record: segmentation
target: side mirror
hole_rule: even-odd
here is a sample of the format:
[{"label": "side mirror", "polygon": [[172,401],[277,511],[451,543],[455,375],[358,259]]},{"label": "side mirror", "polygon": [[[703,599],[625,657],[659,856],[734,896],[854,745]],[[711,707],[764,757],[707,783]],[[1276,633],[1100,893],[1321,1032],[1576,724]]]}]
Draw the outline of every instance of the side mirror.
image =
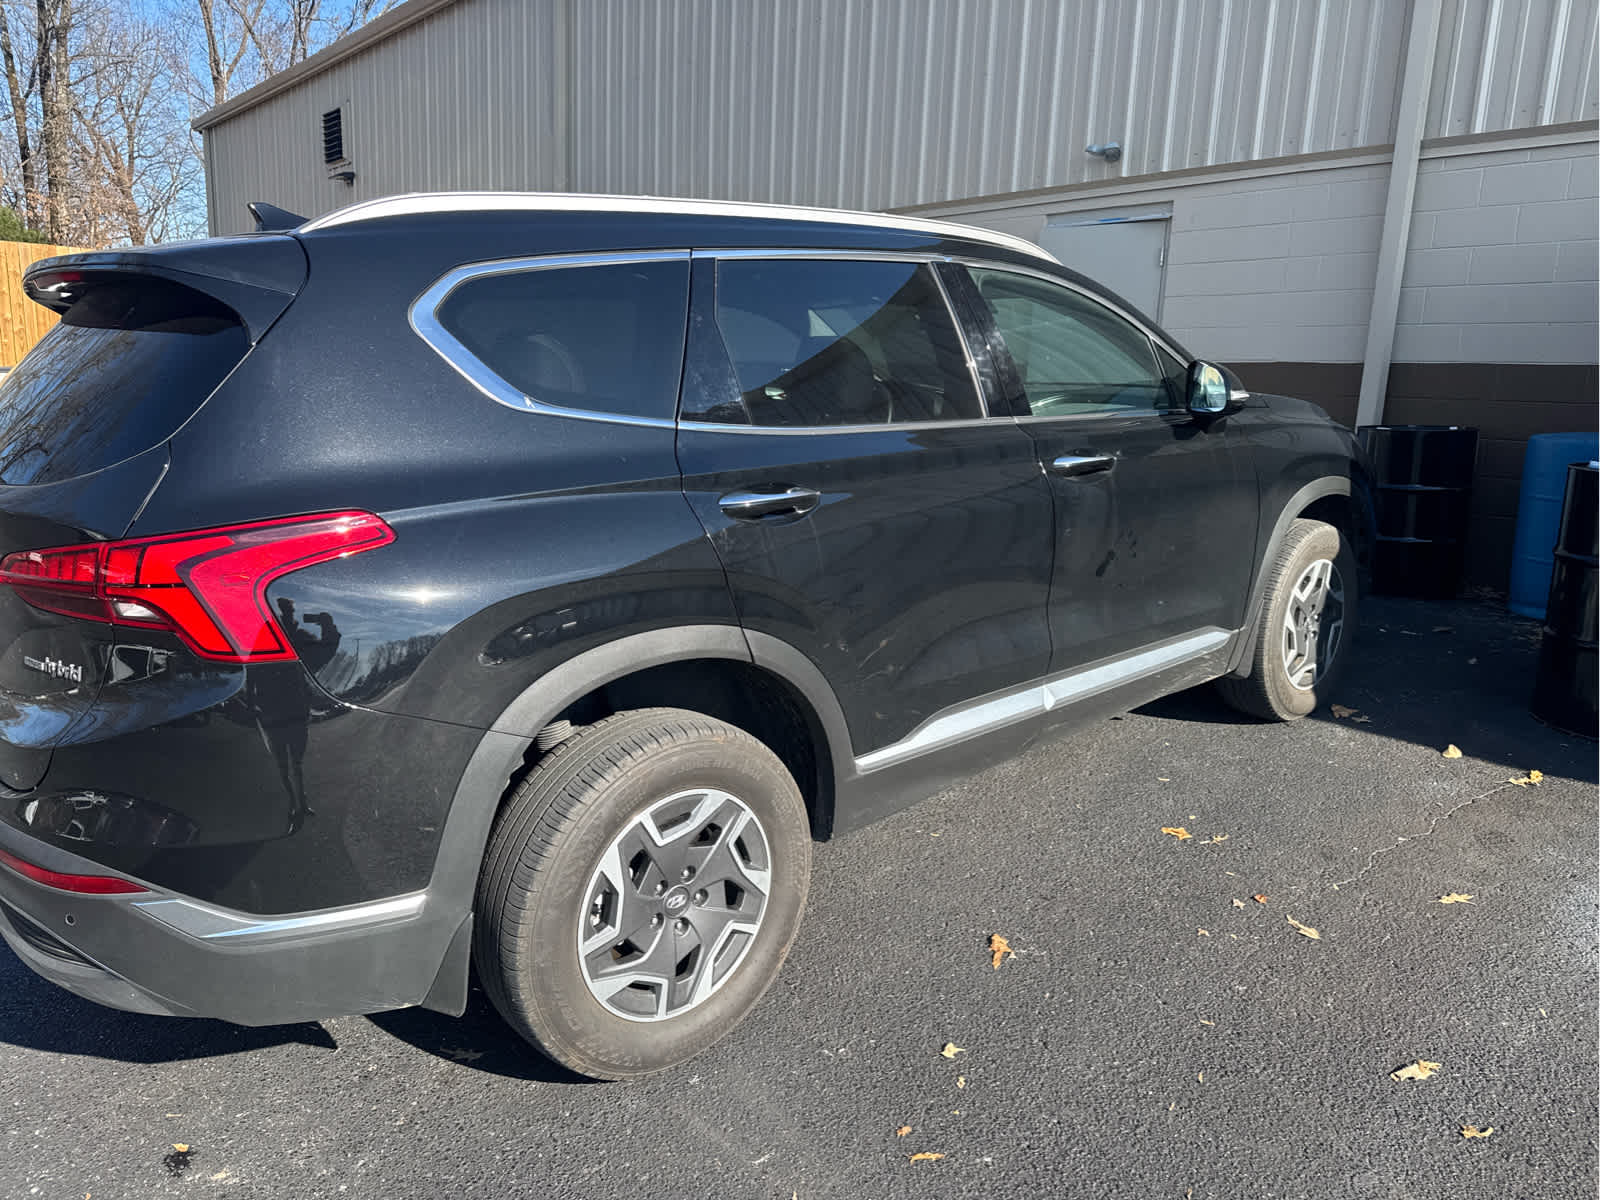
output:
[{"label": "side mirror", "polygon": [[1221,368],[1197,359],[1189,368],[1186,407],[1191,413],[1203,415],[1215,415],[1225,411],[1229,403],[1231,388]]}]

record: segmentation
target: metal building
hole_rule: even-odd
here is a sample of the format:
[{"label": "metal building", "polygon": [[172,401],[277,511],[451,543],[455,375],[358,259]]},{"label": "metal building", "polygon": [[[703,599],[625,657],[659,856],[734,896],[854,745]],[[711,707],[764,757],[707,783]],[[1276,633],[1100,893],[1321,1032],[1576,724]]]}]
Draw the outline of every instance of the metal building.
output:
[{"label": "metal building", "polygon": [[310,215],[393,192],[456,189],[554,190],[690,196],[909,211],[992,226],[1036,240],[1153,314],[1197,352],[1234,365],[1250,385],[1307,395],[1347,422],[1465,422],[1482,427],[1474,575],[1492,583],[1505,575],[1523,443],[1531,433],[1596,427],[1599,0],[410,0],[346,39],[202,116],[211,230],[220,234],[250,227],[244,203],[258,198]]}]

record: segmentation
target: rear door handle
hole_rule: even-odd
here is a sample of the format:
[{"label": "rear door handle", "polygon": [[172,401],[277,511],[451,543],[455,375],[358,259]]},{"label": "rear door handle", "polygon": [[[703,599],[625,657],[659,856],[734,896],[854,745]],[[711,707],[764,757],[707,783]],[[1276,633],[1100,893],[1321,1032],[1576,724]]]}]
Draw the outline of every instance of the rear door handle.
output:
[{"label": "rear door handle", "polygon": [[1082,456],[1064,455],[1056,458],[1050,463],[1050,470],[1053,474],[1066,477],[1079,476],[1110,471],[1115,467],[1115,457],[1100,455]]},{"label": "rear door handle", "polygon": [[750,520],[777,515],[800,515],[810,512],[820,501],[820,493],[813,489],[792,486],[782,490],[755,492],[738,492],[725,495],[719,499],[719,507],[724,514],[735,519]]}]

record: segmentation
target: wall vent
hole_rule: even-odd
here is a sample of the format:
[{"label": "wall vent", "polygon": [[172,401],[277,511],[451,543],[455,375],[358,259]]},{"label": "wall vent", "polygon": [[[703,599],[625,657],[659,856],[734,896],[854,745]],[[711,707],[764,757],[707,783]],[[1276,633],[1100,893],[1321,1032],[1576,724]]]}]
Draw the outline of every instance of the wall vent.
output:
[{"label": "wall vent", "polygon": [[344,145],[343,128],[343,107],[324,112],[322,116],[322,138],[325,165],[333,165],[347,161]]}]

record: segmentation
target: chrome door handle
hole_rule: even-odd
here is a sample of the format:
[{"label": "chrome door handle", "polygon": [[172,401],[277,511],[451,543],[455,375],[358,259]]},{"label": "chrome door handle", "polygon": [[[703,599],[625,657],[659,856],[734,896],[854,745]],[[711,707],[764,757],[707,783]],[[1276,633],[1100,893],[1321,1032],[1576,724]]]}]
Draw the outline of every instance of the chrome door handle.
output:
[{"label": "chrome door handle", "polygon": [[1063,455],[1056,458],[1050,464],[1051,473],[1065,477],[1080,476],[1113,470],[1115,463],[1115,457],[1102,455],[1086,456]]},{"label": "chrome door handle", "polygon": [[737,492],[722,496],[718,502],[723,513],[735,519],[748,520],[777,515],[800,515],[811,511],[820,501],[820,493],[813,489],[791,486],[781,491],[759,492]]}]

